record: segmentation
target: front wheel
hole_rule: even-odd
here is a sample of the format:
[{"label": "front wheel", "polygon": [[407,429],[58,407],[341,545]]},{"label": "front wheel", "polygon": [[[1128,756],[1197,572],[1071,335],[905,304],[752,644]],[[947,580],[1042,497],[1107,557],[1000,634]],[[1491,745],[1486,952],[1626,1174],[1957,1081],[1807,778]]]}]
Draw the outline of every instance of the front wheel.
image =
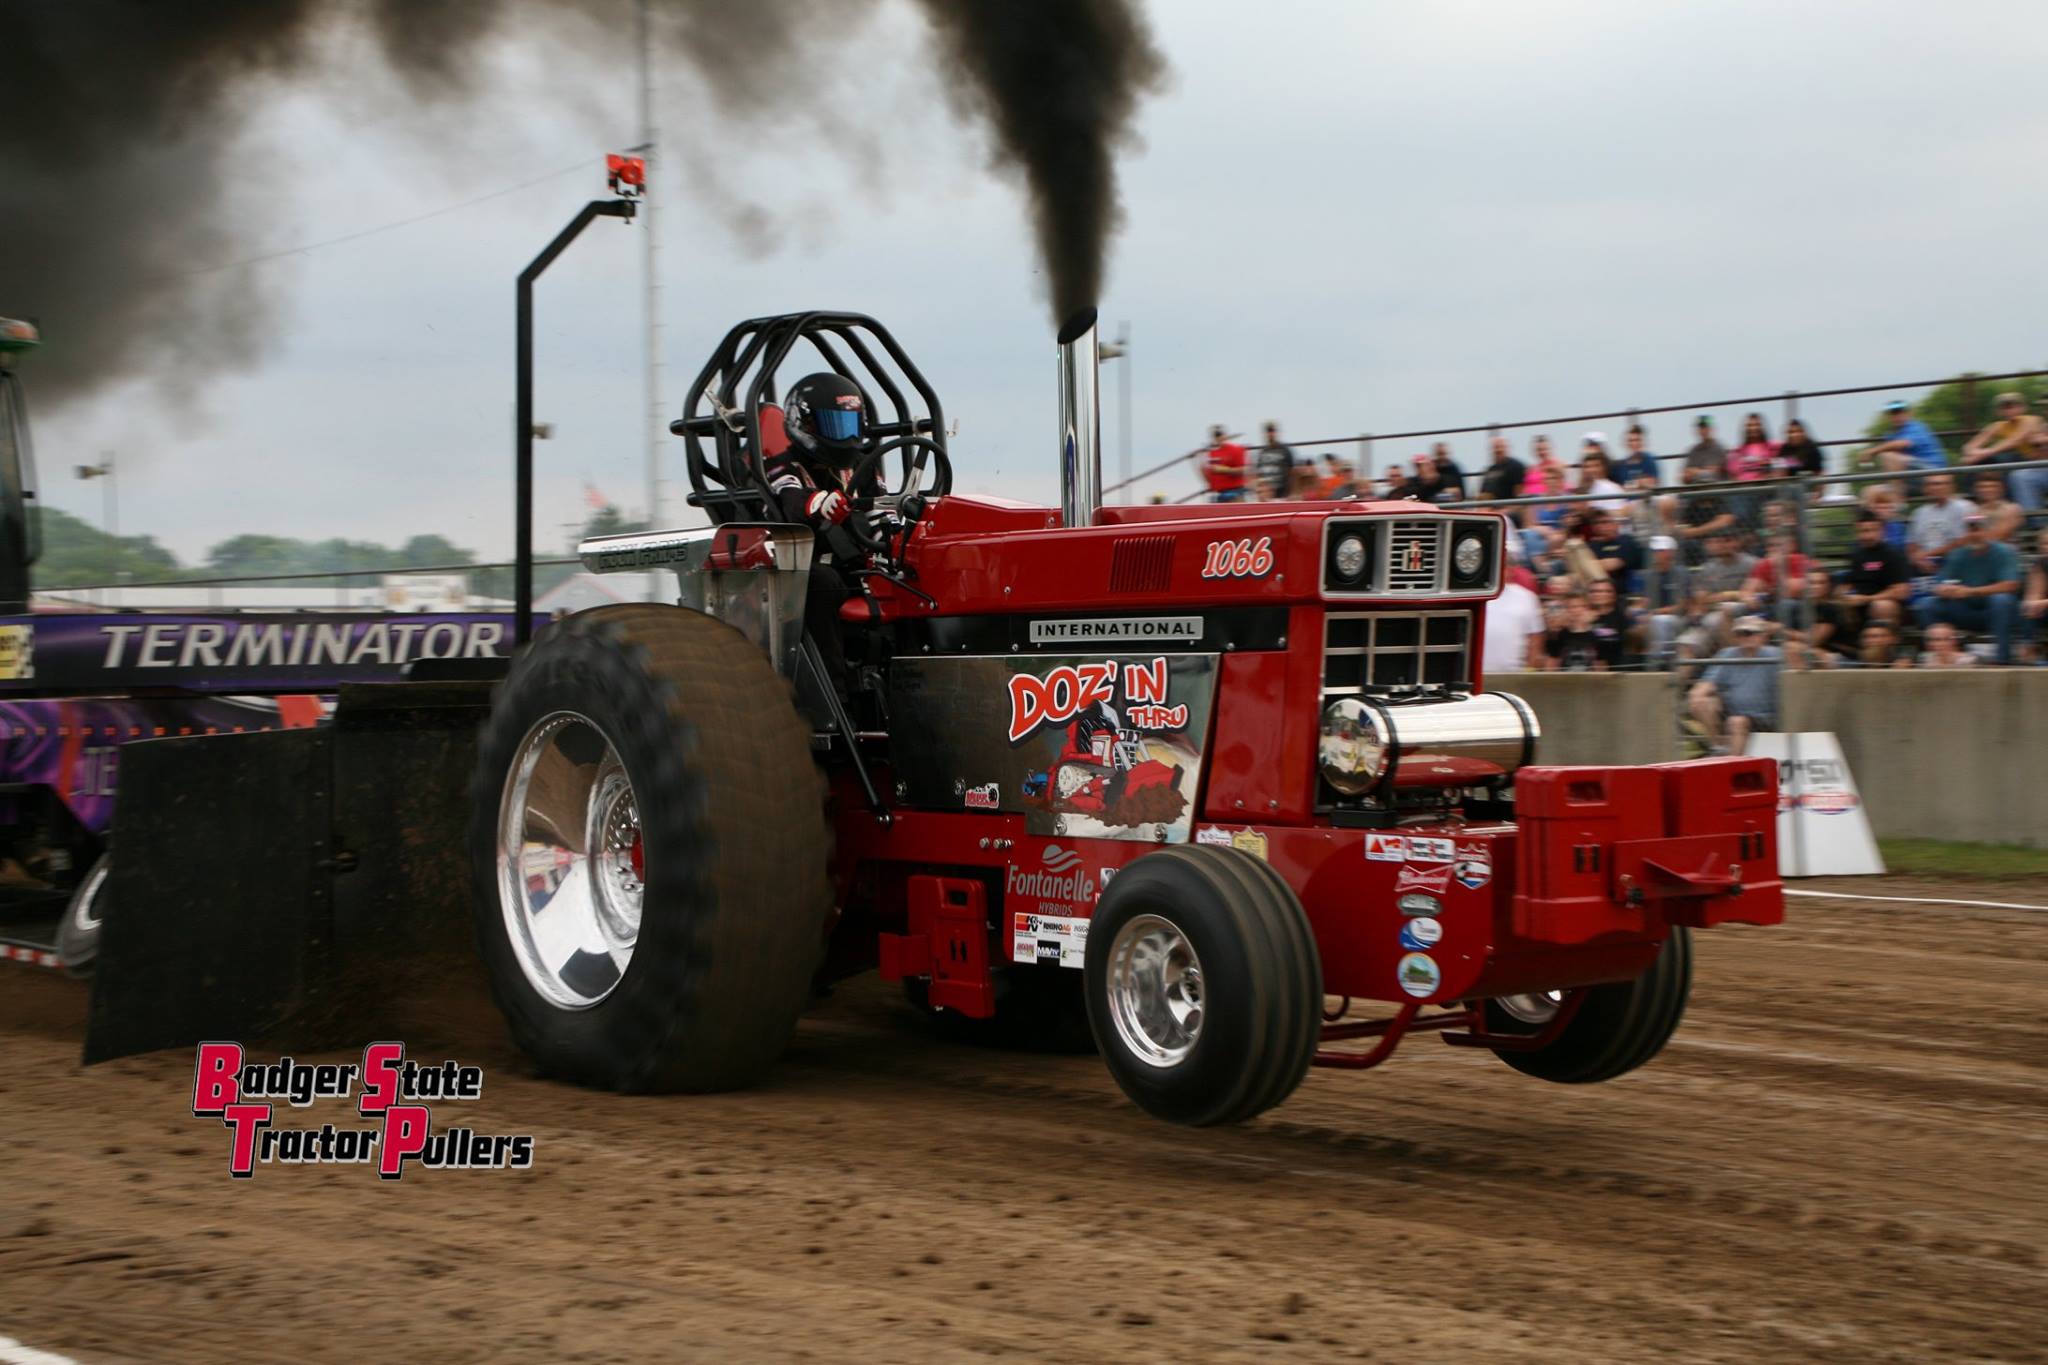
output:
[{"label": "front wheel", "polygon": [[1313,1059],[1321,1028],[1322,981],[1319,957],[1308,921],[1290,886],[1263,861],[1236,849],[1182,846],[1148,854],[1123,868],[1100,898],[1088,929],[1085,975],[1088,1015],[1097,1044],[1120,1087],[1141,1109],[1170,1121],[1199,1126],[1244,1121],[1283,1101],[1298,1087]]},{"label": "front wheel", "polygon": [[[1676,925],[1650,968],[1634,980],[1590,987],[1576,1014],[1553,1041],[1535,1050],[1495,1049],[1497,1056],[1520,1072],[1553,1082],[1579,1084],[1607,1081],[1638,1068],[1655,1057],[1677,1030],[1688,1002],[1694,959],[1689,929]],[[1486,1027],[1493,1033],[1534,1035],[1548,1025],[1562,1004],[1562,993],[1546,992],[1492,999],[1485,1003]]]}]

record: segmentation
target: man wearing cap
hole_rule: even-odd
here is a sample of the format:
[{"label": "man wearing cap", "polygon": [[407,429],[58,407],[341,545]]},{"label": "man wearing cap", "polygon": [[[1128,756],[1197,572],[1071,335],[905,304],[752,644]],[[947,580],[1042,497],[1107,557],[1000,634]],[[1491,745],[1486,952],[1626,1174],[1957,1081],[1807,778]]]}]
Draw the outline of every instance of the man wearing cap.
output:
[{"label": "man wearing cap", "polygon": [[1734,624],[1734,644],[1720,651],[1688,695],[1688,707],[1692,715],[1716,735],[1725,731],[1728,753],[1742,754],[1752,733],[1777,729],[1781,652],[1764,643],[1765,622],[1754,616],[1743,616]]},{"label": "man wearing cap", "polygon": [[1997,664],[2010,666],[2020,573],[2018,558],[2011,546],[1988,538],[1985,516],[1974,511],[1966,517],[1963,541],[1946,556],[1931,595],[1917,605],[1924,630],[1940,623],[1994,636]]},{"label": "man wearing cap", "polygon": [[1647,615],[1650,650],[1654,663],[1661,663],[1669,654],[1688,623],[1691,589],[1689,572],[1679,555],[1677,539],[1667,534],[1655,534],[1649,540],[1649,562],[1642,575],[1642,606]]},{"label": "man wearing cap", "polygon": [[1859,459],[1873,462],[1876,467],[1891,472],[1945,468],[1948,463],[1947,453],[1927,423],[1912,416],[1911,406],[1899,399],[1886,404],[1885,411],[1889,434],[1887,438],[1859,452]]},{"label": "man wearing cap", "polygon": [[1682,477],[1684,483],[1720,482],[1727,478],[1727,451],[1715,437],[1712,416],[1703,414],[1696,419],[1697,441],[1686,454]]}]

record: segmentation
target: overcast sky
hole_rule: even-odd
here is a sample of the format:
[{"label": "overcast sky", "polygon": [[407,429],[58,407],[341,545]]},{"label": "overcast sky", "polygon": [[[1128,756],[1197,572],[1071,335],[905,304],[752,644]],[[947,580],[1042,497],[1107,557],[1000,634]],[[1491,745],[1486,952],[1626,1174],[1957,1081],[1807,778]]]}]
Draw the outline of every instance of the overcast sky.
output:
[{"label": "overcast sky", "polygon": [[[1154,0],[1149,10],[1174,77],[1138,116],[1144,144],[1122,159],[1126,227],[1114,247],[1103,316],[1132,326],[1136,461],[1142,465],[1193,446],[1212,421],[1247,430],[1271,415],[1302,439],[2048,364],[2041,284],[2048,231],[2048,4],[1973,0],[1941,7],[1877,0],[1386,3],[1381,0]],[[263,111],[246,165],[279,207],[253,246],[288,248],[424,213],[591,158],[591,168],[397,230],[247,268],[291,299],[284,336],[257,369],[215,377],[195,353],[196,411],[139,385],[39,418],[38,447],[48,501],[98,523],[101,490],[70,477],[70,466],[116,451],[124,532],[152,534],[188,561],[239,531],[394,541],[434,531],[495,558],[509,551],[512,291],[515,273],[601,182],[597,155],[632,141],[631,4],[620,10],[616,71],[561,70],[540,44],[502,52],[503,81],[463,116],[418,129],[403,107],[340,91],[280,92]],[[1017,188],[989,171],[977,132],[954,123],[924,74],[915,16],[890,8],[850,32],[835,77],[841,133],[808,119],[724,124],[682,71],[665,74],[660,118],[672,154],[659,184],[664,400],[671,408],[721,332],[742,316],[807,307],[851,308],[883,318],[918,358],[960,426],[954,454],[964,489],[1056,498],[1051,326]],[[557,433],[539,447],[542,545],[584,514],[584,480],[630,511],[643,506],[639,229],[599,222],[547,277],[540,293],[538,413]],[[1875,401],[1808,406],[1827,439],[1861,426]],[[775,216],[772,248],[731,230],[734,203]],[[1118,376],[1105,372],[1105,458],[1115,476]],[[1656,450],[1682,447],[1686,418],[1652,422]],[[680,442],[667,441],[669,510],[680,512]],[[1174,496],[1194,485],[1179,471],[1157,485]]]}]

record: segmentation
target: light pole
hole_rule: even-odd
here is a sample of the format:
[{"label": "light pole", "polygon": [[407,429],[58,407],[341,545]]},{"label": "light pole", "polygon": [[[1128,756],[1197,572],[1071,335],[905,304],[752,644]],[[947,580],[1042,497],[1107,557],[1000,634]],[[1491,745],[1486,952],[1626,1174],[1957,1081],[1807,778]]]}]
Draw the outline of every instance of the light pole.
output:
[{"label": "light pole", "polygon": [[1099,360],[1119,360],[1123,362],[1119,369],[1119,458],[1122,501],[1127,504],[1132,500],[1133,452],[1132,431],[1130,323],[1121,322],[1115,339],[1099,346]]},{"label": "light pole", "polygon": [[[667,430],[660,393],[658,238],[656,228],[656,206],[651,194],[644,197],[640,210],[644,234],[642,239],[644,456],[648,530],[663,530],[663,493],[660,469],[661,442]],[[640,145],[633,150],[644,159],[649,187],[657,171],[652,55],[653,23],[649,0],[639,0],[637,7],[637,84]],[[655,575],[648,575],[651,590]]]},{"label": "light pole", "polygon": [[115,475],[117,471],[113,452],[104,452],[102,462],[97,465],[75,465],[75,476],[83,481],[103,477],[103,528],[110,542],[110,551],[114,556],[113,568],[116,581],[125,576],[121,568]]}]

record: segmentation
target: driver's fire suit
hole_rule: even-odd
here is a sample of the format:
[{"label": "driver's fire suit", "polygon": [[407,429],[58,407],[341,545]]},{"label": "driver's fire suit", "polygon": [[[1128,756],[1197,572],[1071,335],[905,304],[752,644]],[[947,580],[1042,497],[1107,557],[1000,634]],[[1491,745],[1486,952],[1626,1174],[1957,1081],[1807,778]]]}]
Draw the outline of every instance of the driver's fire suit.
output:
[{"label": "driver's fire suit", "polygon": [[846,658],[839,613],[852,590],[841,566],[855,566],[863,556],[859,544],[846,528],[854,493],[846,483],[850,471],[804,457],[794,445],[765,460],[770,487],[787,522],[808,525],[815,531],[816,546],[806,594],[805,617],[807,631],[818,645],[833,683],[844,692]]}]

